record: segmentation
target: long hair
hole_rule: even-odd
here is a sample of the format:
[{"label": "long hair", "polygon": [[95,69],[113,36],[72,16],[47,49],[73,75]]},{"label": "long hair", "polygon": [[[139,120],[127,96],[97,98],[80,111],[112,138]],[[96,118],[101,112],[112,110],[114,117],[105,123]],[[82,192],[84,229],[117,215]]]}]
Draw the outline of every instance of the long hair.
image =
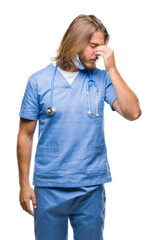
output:
[{"label": "long hair", "polygon": [[61,65],[63,69],[68,68],[70,68],[73,63],[72,63],[71,59],[78,53],[84,49],[89,42],[91,37],[94,32],[99,31],[103,33],[104,37],[104,44],[107,44],[109,40],[110,36],[102,22],[95,16],[93,15],[87,15],[81,14],[75,18],[69,26],[65,33],[57,50],[57,54],[55,57],[51,57],[51,60],[57,62],[57,64]]}]

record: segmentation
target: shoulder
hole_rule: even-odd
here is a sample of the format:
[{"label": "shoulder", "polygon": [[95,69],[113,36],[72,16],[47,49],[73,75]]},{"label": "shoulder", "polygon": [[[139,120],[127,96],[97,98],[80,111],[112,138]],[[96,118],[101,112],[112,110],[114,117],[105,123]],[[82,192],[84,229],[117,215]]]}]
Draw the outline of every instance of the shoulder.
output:
[{"label": "shoulder", "polygon": [[51,75],[54,67],[52,63],[50,63],[50,64],[43,68],[36,71],[29,76],[28,81],[35,84],[36,82],[37,84],[40,80],[45,78]]}]

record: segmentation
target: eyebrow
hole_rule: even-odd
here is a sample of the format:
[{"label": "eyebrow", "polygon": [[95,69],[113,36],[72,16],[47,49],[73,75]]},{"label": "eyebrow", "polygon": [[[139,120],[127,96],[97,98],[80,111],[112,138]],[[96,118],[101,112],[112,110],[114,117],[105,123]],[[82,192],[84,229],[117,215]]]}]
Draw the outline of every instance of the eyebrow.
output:
[{"label": "eyebrow", "polygon": [[[99,46],[100,44],[96,43],[92,42],[89,43],[93,45]],[[101,45],[105,45],[103,44],[101,44]]]}]

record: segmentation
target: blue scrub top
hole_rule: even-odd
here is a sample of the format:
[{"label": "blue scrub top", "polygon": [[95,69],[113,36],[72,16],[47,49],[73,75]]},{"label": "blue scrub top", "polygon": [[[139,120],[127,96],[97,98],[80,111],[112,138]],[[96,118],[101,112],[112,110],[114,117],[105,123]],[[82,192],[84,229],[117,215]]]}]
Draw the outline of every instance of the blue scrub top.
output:
[{"label": "blue scrub top", "polygon": [[[22,101],[19,116],[26,119],[34,120],[38,120],[38,142],[35,155],[33,179],[32,185],[37,186],[60,187],[75,187],[97,185],[112,181],[110,169],[107,156],[107,149],[104,136],[104,101],[108,103],[113,111],[112,104],[117,97],[109,75],[106,70],[101,70],[97,68],[92,71],[92,79],[96,81],[99,89],[98,102],[98,110],[99,116],[88,115],[89,108],[86,88],[89,77],[89,71],[85,69],[80,71],[71,85],[57,69],[54,82],[53,97],[53,104],[56,109],[55,115],[49,116],[47,113],[47,109],[50,104],[51,82],[55,67],[51,62],[48,66],[32,74],[28,79],[24,95]],[[96,89],[93,84],[89,84],[89,89],[91,112],[96,113]]]}]

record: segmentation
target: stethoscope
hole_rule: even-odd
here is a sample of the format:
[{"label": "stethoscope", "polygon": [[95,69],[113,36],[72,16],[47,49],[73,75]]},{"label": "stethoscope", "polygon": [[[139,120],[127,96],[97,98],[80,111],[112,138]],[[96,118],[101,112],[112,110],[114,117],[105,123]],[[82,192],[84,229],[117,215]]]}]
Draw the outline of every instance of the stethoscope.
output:
[{"label": "stethoscope", "polygon": [[[99,116],[98,111],[98,97],[99,89],[96,83],[92,78],[91,72],[89,69],[89,80],[87,82],[87,87],[86,89],[88,97],[88,105],[89,109],[88,114],[90,114],[94,116]],[[92,113],[91,110],[90,106],[89,91],[89,84],[90,82],[95,85],[97,98],[96,99],[96,104],[97,108],[96,109],[96,113]],[[51,82],[51,88],[50,101],[50,105],[47,109],[47,114],[50,116],[54,115],[54,114],[56,110],[54,106],[53,105],[53,95],[54,81],[58,65],[57,63],[53,74],[53,76]]]}]

